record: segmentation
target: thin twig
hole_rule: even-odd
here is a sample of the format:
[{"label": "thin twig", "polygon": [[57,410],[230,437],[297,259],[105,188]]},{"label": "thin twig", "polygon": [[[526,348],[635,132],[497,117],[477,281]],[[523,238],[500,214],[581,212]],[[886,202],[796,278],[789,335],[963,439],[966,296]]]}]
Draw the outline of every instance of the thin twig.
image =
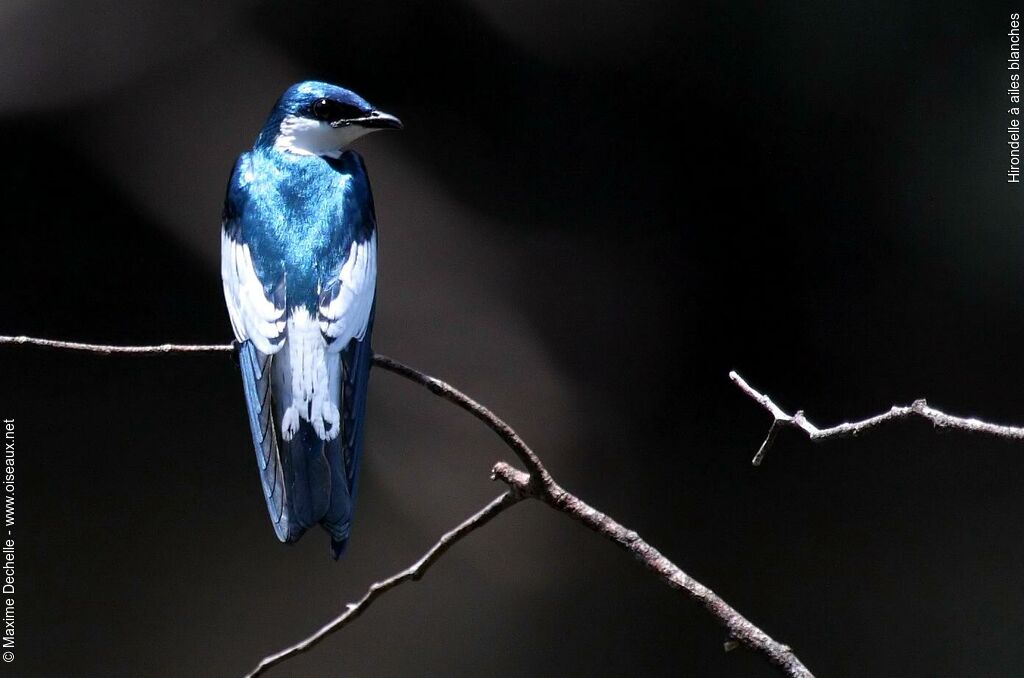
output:
[{"label": "thin twig", "polygon": [[521,495],[512,489],[492,500],[489,504],[444,535],[419,559],[407,568],[385,579],[372,584],[364,595],[357,603],[349,604],[344,612],[329,622],[315,633],[301,641],[277,653],[264,658],[253,671],[247,674],[245,678],[253,678],[264,673],[269,668],[289,658],[305,652],[329,635],[340,629],[359,616],[379,597],[389,590],[407,581],[418,581],[434,562],[454,544],[488,522],[502,512],[522,499]]},{"label": "thin twig", "polygon": [[30,345],[44,347],[97,353],[106,355],[115,354],[150,354],[232,352],[236,349],[232,344],[198,345],[168,344],[141,346],[123,346],[95,344],[54,340],[22,336],[0,336],[0,345],[7,344]]},{"label": "thin twig", "polygon": [[758,466],[773,443],[778,427],[799,428],[813,441],[857,435],[887,422],[915,417],[920,417],[932,422],[934,426],[992,435],[997,437],[1015,440],[1024,440],[1024,428],[988,423],[975,418],[964,418],[950,415],[929,406],[924,398],[917,400],[908,406],[892,406],[889,411],[860,421],[843,423],[832,427],[821,429],[807,420],[802,410],[790,415],[777,406],[768,396],[752,388],[737,372],[731,371],[728,376],[740,389],[767,410],[774,418],[766,438],[752,460],[753,465]]},{"label": "thin twig", "polygon": [[[495,464],[491,477],[506,482],[510,490],[444,536],[411,567],[389,578],[373,584],[363,598],[314,634],[300,642],[264,659],[247,678],[258,675],[270,667],[307,650],[358,616],[380,595],[403,582],[416,579],[454,543],[521,499],[528,497],[539,500],[613,542],[628,552],[673,588],[683,591],[703,605],[728,632],[727,649],[732,649],[736,642],[761,653],[784,674],[796,678],[814,678],[789,647],[776,641],[730,606],[713,591],[691,577],[634,532],[586,503],[557,484],[540,459],[513,429],[482,404],[450,385],[384,355],[374,354],[374,364],[418,384],[467,411],[495,431],[526,467],[526,473],[503,462]],[[0,337],[0,344],[26,344],[107,354],[123,353],[224,352],[234,351],[234,345],[208,345],[194,346],[170,345],[130,347],[87,344],[21,337]],[[781,420],[783,416],[796,423],[796,417],[789,417],[764,396],[760,396],[736,375],[737,382]]]}]

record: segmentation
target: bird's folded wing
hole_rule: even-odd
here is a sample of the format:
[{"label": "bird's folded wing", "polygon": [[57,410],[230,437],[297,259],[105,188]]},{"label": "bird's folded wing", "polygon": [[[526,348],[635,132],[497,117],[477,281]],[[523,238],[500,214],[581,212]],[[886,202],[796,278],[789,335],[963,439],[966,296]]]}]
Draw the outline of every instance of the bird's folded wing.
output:
[{"label": "bird's folded wing", "polygon": [[248,339],[240,345],[239,360],[245,391],[247,409],[252,437],[268,512],[277,536],[282,542],[292,539],[290,521],[290,516],[284,470],[279,451],[279,443],[272,416],[271,387],[271,367],[274,356],[261,353]]},{"label": "bird's folded wing", "polygon": [[235,336],[239,343],[250,339],[260,351],[271,355],[281,348],[285,328],[285,289],[283,280],[277,281],[269,294],[256,272],[250,247],[242,238],[239,223],[232,221],[225,221],[222,231],[222,279],[225,298]]},{"label": "bird's folded wing", "polygon": [[272,367],[274,356],[284,345],[286,296],[283,274],[265,284],[257,270],[250,245],[245,239],[243,224],[245,192],[238,189],[247,159],[243,154],[234,170],[225,203],[221,240],[221,257],[223,290],[234,334],[239,343],[239,364],[242,375],[249,423],[268,511],[277,536],[282,541],[293,539],[287,493],[285,468],[282,463],[272,404]]},{"label": "bird's folded wing", "polygon": [[362,340],[368,328],[375,295],[376,273],[376,232],[372,231],[367,239],[352,241],[348,253],[336,275],[325,284],[318,301],[320,329],[331,352],[337,352],[346,348],[352,339]]},{"label": "bird's folded wing", "polygon": [[363,439],[369,372],[374,354],[370,345],[370,335],[373,323],[373,314],[372,309],[364,339],[353,339],[346,350],[342,353],[343,375],[342,396],[343,404],[341,413],[342,423],[342,440],[344,458],[350,492],[354,502]]},{"label": "bird's folded wing", "polygon": [[325,454],[331,468],[332,483],[330,506],[322,522],[332,535],[332,551],[336,559],[346,548],[355,501],[359,462],[361,457],[369,371],[372,358],[371,341],[376,278],[376,233],[371,229],[367,238],[353,240],[338,270],[323,287],[318,303],[318,318],[321,332],[327,344],[328,355],[335,360],[341,355],[340,375],[332,377],[331,399],[340,411],[340,435],[325,446]]}]

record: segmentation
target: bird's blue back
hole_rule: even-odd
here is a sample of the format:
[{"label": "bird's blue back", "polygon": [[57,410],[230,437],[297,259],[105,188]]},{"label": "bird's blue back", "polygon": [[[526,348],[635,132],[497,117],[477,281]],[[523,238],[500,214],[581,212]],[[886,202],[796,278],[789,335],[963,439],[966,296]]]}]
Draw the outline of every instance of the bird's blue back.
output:
[{"label": "bird's blue back", "polygon": [[[265,297],[283,310],[283,323],[292,319],[302,310],[314,319],[355,245],[375,240],[375,218],[369,183],[361,157],[352,150],[333,158],[285,153],[259,143],[237,160],[230,182],[224,212],[225,242],[246,245]],[[289,402],[293,365],[289,364],[287,347],[273,355],[261,350],[250,340],[242,342],[240,360],[249,416],[266,502],[278,536],[283,541],[296,541],[306,529],[319,522],[331,535],[335,558],[344,551],[349,535],[362,444],[367,382],[372,353],[370,346],[372,309],[363,335],[336,346],[324,335],[328,348],[322,353],[340,416],[340,436],[325,440],[306,419],[299,421],[298,430],[288,440],[281,435],[285,404]],[[274,347],[278,349],[289,340],[284,335]]]},{"label": "bird's blue back", "polygon": [[340,269],[353,241],[369,239],[375,229],[373,200],[362,158],[354,151],[346,151],[336,159],[280,153],[272,148],[257,147],[241,156],[236,164],[229,189],[225,219],[237,220],[243,240],[249,244],[257,274],[269,295],[283,276],[287,281],[289,307],[301,304],[313,311],[319,292]]}]

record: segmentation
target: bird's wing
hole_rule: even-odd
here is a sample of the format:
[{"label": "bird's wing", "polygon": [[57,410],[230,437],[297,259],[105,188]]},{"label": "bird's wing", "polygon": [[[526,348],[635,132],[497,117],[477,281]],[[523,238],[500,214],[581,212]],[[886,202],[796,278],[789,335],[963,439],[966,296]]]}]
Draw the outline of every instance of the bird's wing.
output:
[{"label": "bird's wing", "polygon": [[332,367],[330,397],[340,411],[340,433],[336,438],[327,442],[324,451],[331,468],[331,498],[328,510],[321,522],[332,535],[332,553],[336,559],[343,553],[347,544],[355,498],[359,464],[361,457],[369,371],[372,355],[371,342],[376,273],[376,234],[361,243],[353,242],[349,255],[337,276],[322,292],[319,304],[320,329],[328,345],[327,349],[328,361]]},{"label": "bird's wing", "polygon": [[360,461],[362,453],[369,373],[373,354],[370,343],[373,320],[372,310],[362,339],[351,339],[342,352],[327,354],[335,366],[340,356],[340,368],[332,376],[332,391],[340,400],[340,436],[326,443],[324,453],[330,465],[331,479],[331,498],[327,513],[321,521],[332,535],[332,552],[336,560],[344,551],[348,541],[352,516],[357,493]]},{"label": "bird's wing", "polygon": [[221,238],[221,271],[225,298],[236,339],[240,342],[252,341],[261,352],[268,355],[278,352],[284,339],[285,317],[285,293],[284,276],[278,271],[259,270],[254,259],[250,240],[252,228],[246,228],[247,215],[245,209],[248,193],[249,162],[247,154],[243,154],[235,165],[229,185],[224,207]]},{"label": "bird's wing", "polygon": [[364,240],[353,239],[348,253],[339,270],[323,288],[318,303],[320,328],[331,352],[343,351],[351,339],[362,340],[368,328],[375,295],[376,273],[376,232],[372,231]]},{"label": "bird's wing", "polygon": [[332,534],[332,551],[336,559],[346,548],[356,492],[356,486],[362,449],[369,371],[373,353],[370,344],[375,303],[376,271],[376,236],[372,203],[367,186],[365,195],[356,200],[355,209],[346,210],[351,230],[355,234],[345,259],[323,287],[318,303],[318,317],[321,332],[326,342],[329,365],[335,366],[340,353],[340,369],[334,366],[331,376],[331,398],[340,411],[340,434],[325,445],[325,454],[331,467],[331,502],[321,524]]},{"label": "bird's wing", "polygon": [[288,499],[289,492],[286,483],[285,472],[280,453],[279,442],[272,414],[271,388],[273,355],[264,354],[257,349],[253,342],[248,340],[241,343],[239,350],[239,362],[242,375],[250,427],[261,479],[261,483],[269,515],[277,537],[282,541],[290,541],[295,539]]},{"label": "bird's wing", "polygon": [[272,413],[271,398],[272,360],[283,345],[285,334],[285,290],[283,276],[278,279],[264,280],[273,277],[257,270],[244,226],[246,190],[244,178],[248,159],[243,155],[239,160],[232,175],[225,204],[222,231],[222,279],[225,298],[235,336],[240,343],[239,363],[242,374],[249,422],[268,511],[277,536],[282,542],[290,539],[290,524],[285,480]]}]

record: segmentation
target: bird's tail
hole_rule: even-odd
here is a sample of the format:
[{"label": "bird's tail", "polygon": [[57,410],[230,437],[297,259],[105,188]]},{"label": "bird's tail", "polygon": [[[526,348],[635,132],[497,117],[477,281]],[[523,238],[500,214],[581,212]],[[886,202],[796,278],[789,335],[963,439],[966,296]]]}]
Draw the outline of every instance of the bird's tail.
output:
[{"label": "bird's tail", "polygon": [[340,352],[341,369],[336,372],[341,381],[338,394],[341,414],[341,431],[339,437],[327,444],[326,452],[332,471],[332,496],[329,510],[322,523],[332,536],[332,554],[336,560],[343,554],[348,544],[351,520],[358,488],[359,470],[362,453],[367,397],[367,386],[373,353],[370,344],[370,335],[372,331],[373,309],[366,333],[362,340],[353,339],[345,349]]},{"label": "bird's tail", "polygon": [[362,424],[366,403],[366,382],[372,355],[368,345],[357,347],[355,341],[346,352],[328,354],[331,398],[341,406],[341,430],[337,437],[325,442],[306,418],[300,418],[292,436],[286,441],[281,434],[283,416],[292,399],[290,393],[292,373],[287,349],[273,355],[263,354],[247,340],[240,345],[239,356],[251,431],[267,508],[277,536],[282,542],[295,542],[309,528],[320,523],[332,538],[332,554],[336,560],[343,554],[348,542],[362,442]]},{"label": "bird's tail", "polygon": [[273,417],[277,431],[277,441],[286,492],[286,503],[289,520],[287,541],[295,541],[309,528],[321,521],[329,506],[332,481],[330,466],[325,455],[325,442],[306,418],[298,418],[297,427],[287,441],[281,434],[282,421],[288,408],[292,403],[291,392],[293,374],[288,348],[274,355],[272,396],[273,406]]}]

